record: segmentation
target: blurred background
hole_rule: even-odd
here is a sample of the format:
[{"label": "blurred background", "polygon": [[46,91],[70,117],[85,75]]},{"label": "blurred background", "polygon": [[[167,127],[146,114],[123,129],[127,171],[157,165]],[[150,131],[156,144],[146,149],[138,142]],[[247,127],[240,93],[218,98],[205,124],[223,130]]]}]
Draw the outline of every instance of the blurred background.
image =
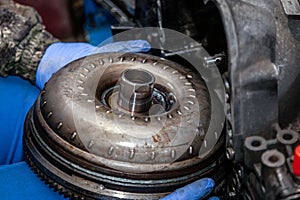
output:
[{"label": "blurred background", "polygon": [[[24,5],[28,5],[34,7],[40,14],[47,30],[53,34],[56,37],[63,41],[85,41],[97,45],[103,40],[111,36],[112,34],[110,25],[118,22],[118,19],[110,13],[118,12],[119,6],[125,8],[126,11],[130,12],[134,12],[135,0],[124,0],[119,2],[120,5],[116,5],[111,1],[104,1],[106,2],[95,0],[53,0],[49,1],[41,0],[14,0],[17,2]],[[107,5],[109,6],[103,9],[103,5]]]}]

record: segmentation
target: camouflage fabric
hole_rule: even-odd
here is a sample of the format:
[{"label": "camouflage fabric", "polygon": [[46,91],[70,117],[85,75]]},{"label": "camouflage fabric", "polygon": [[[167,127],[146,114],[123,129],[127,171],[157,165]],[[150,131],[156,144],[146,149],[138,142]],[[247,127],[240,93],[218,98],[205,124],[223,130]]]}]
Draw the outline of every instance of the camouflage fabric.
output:
[{"label": "camouflage fabric", "polygon": [[38,65],[47,47],[58,40],[54,38],[51,34],[46,31],[41,19],[37,12],[31,7],[21,5],[9,0],[0,0],[0,75],[4,77],[10,75],[18,75],[28,80],[35,85],[35,76]]}]

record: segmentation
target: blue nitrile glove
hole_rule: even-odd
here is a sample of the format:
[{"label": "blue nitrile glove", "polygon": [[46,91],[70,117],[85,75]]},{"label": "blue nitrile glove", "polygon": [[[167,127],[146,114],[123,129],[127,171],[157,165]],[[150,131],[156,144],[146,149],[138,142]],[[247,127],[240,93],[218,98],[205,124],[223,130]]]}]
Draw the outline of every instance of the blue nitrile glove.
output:
[{"label": "blue nitrile glove", "polygon": [[59,200],[66,199],[62,196],[55,192],[47,185],[39,179],[27,165],[25,161],[9,165],[4,165],[0,166],[0,192],[2,200],[15,200],[19,199],[26,200],[32,200],[36,199],[47,200]]},{"label": "blue nitrile glove", "polygon": [[[39,89],[28,82],[18,77],[11,77],[5,78],[0,78],[0,89],[1,93],[0,104],[0,138],[1,136],[0,145],[0,165],[14,163],[23,160],[22,142],[23,128],[24,120],[28,111],[33,104],[39,93]],[[68,63],[81,57],[102,52],[144,52],[149,50],[150,46],[148,42],[140,40],[135,40],[133,41],[119,42],[108,44],[99,48],[86,43],[54,43],[48,48],[43,56],[38,68],[36,84],[43,89],[44,84],[51,76],[55,72]]]},{"label": "blue nitrile glove", "polygon": [[[210,178],[203,178],[199,180],[198,180],[183,187],[176,190],[170,194],[160,199],[161,200],[200,200],[204,198],[210,194],[213,190],[215,184],[213,180]],[[209,200],[219,200],[219,198],[217,197],[210,197]]]},{"label": "blue nitrile glove", "polygon": [[147,41],[141,40],[129,40],[131,41],[117,42],[108,44],[100,47],[96,47],[91,45],[87,43],[55,43],[49,46],[46,51],[42,58],[37,70],[36,79],[36,84],[39,88],[43,88],[45,83],[49,80],[53,73],[54,73],[67,64],[77,59],[90,55],[98,53],[113,52],[146,52],[150,50],[151,46]]},{"label": "blue nitrile glove", "polygon": [[[0,191],[1,199],[48,199],[50,200],[63,199],[63,196],[60,196],[41,181],[29,168],[25,162],[20,162],[23,158],[22,142],[23,126],[26,115],[28,111],[36,99],[40,91],[37,87],[32,85],[28,82],[19,77],[10,76],[6,78],[0,77],[0,89],[1,93],[0,104],[0,165]],[[55,72],[68,63],[84,56],[102,52],[142,52],[150,50],[150,45],[145,41],[128,41],[109,44],[105,46],[98,48],[85,43],[56,43],[52,45],[46,50],[38,69],[36,82],[39,87],[43,88],[44,84],[51,76]]]},{"label": "blue nitrile glove", "polygon": [[5,78],[0,77],[0,89],[1,93],[0,102],[0,159],[0,165],[14,163],[23,160],[22,138],[23,132],[23,126],[25,119],[27,113],[33,104],[37,97],[39,93],[39,89],[31,84],[27,81],[19,77],[13,76]]}]

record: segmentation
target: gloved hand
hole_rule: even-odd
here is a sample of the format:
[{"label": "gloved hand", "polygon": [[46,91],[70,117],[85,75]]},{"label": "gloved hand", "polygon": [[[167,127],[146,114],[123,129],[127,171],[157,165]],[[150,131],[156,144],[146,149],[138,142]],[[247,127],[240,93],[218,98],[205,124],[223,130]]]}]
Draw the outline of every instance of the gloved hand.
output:
[{"label": "gloved hand", "polygon": [[65,199],[64,196],[60,195],[39,179],[35,173],[28,167],[27,163],[23,162],[16,163],[8,165],[4,165],[0,166],[0,189],[1,199],[6,200],[15,200],[19,199],[26,200],[60,200]]},{"label": "gloved hand", "polygon": [[[204,178],[199,180],[198,180],[183,187],[176,190],[172,193],[160,199],[161,200],[200,200],[208,196],[213,190],[215,184],[213,180],[210,178]],[[219,198],[217,197],[210,197],[209,200],[219,200]]]},{"label": "gloved hand", "polygon": [[[0,164],[9,164],[19,162],[23,159],[22,142],[23,126],[26,114],[33,104],[39,93],[39,89],[28,82],[18,77],[13,77],[11,76],[6,78],[0,78],[0,88],[1,92],[0,105],[0,134],[1,138],[0,143]],[[36,84],[41,88],[43,88],[45,83],[51,76],[55,72],[70,62],[85,56],[102,52],[144,52],[149,50],[150,46],[148,42],[140,40],[135,40],[133,41],[119,42],[113,43],[100,47],[96,47],[86,43],[55,43],[49,46],[42,58],[37,71],[36,77]]]},{"label": "gloved hand", "polygon": [[19,162],[24,159],[23,158],[22,138],[23,132],[23,126],[26,115],[36,99],[40,91],[39,89],[28,82],[28,81],[16,76],[9,76],[5,78],[0,77],[0,89],[1,93],[0,104],[0,138],[1,136],[0,145],[0,166],[4,164],[9,164]]},{"label": "gloved hand", "polygon": [[[58,194],[51,189],[38,178],[30,169],[25,162],[21,162],[15,164],[3,166],[0,167],[0,189],[1,199],[10,200],[20,199],[27,200],[41,199],[46,200],[57,200],[64,199],[64,197]],[[206,197],[213,189],[214,185],[214,181],[209,178],[203,178],[179,189],[172,193],[160,199],[161,200],[200,200]],[[219,200],[219,197],[212,197],[208,200]]]},{"label": "gloved hand", "polygon": [[147,41],[141,40],[130,40],[132,41],[110,43],[101,47],[96,47],[86,43],[54,43],[48,47],[39,64],[36,75],[36,84],[39,88],[43,88],[45,83],[49,80],[53,73],[54,73],[67,64],[77,59],[81,58],[85,56],[94,54],[98,53],[115,52],[146,52],[150,50],[151,46]]}]

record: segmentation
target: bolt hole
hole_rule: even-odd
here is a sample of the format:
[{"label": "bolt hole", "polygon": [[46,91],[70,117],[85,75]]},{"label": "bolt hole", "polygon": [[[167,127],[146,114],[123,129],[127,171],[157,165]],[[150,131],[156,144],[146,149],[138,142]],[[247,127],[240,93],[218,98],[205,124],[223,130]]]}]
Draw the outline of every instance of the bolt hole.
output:
[{"label": "bolt hole", "polygon": [[284,138],[282,139],[289,140],[293,139],[293,135],[289,133],[285,133],[285,135],[284,133],[282,137]]},{"label": "bolt hole", "polygon": [[279,158],[275,155],[271,155],[269,158],[269,161],[273,163],[274,163],[278,162]]},{"label": "bolt hole", "polygon": [[261,145],[261,141],[257,140],[253,140],[251,143],[252,146],[255,147],[259,147]]}]

